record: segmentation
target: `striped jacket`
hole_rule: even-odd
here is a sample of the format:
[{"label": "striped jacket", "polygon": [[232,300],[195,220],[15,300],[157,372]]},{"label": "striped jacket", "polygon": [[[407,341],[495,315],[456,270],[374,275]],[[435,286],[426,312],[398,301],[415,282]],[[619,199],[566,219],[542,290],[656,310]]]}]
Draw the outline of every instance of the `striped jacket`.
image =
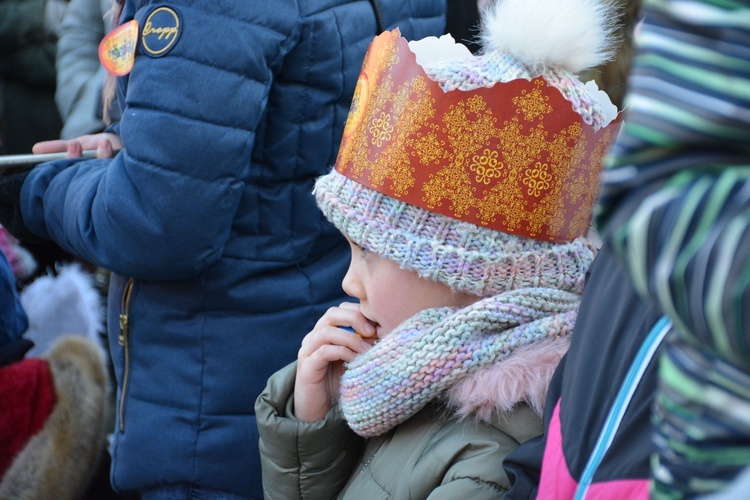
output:
[{"label": "striped jacket", "polygon": [[675,325],[661,356],[654,412],[656,457],[652,464],[653,498],[674,498],[719,490],[750,462],[750,272],[750,1],[698,1],[650,0],[645,3],[645,21],[636,38],[636,55],[628,88],[626,124],[613,151],[604,182],[600,220],[612,236],[636,288],[656,303]]},{"label": "striped jacket", "polygon": [[[635,37],[635,53],[625,103],[625,123],[607,163],[597,217],[606,242],[592,267],[569,352],[559,366],[548,395],[545,438],[523,444],[504,463],[515,482],[509,498],[679,498],[719,490],[750,464],[750,237],[750,2],[730,0],[643,0],[644,20]],[[615,432],[607,432],[606,421],[631,366],[660,316],[673,324],[645,369]],[[596,451],[600,435],[612,439],[607,451],[599,456]]]}]

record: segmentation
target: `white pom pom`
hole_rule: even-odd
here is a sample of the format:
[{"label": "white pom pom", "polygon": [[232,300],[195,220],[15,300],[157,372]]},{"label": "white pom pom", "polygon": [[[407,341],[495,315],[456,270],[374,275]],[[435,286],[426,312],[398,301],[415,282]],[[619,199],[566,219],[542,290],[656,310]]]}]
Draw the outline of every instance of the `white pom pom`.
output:
[{"label": "white pom pom", "polygon": [[26,355],[30,357],[38,357],[47,354],[55,342],[65,335],[72,334],[80,334],[87,337],[98,345],[104,353],[98,333],[104,331],[104,319],[101,309],[101,299],[94,286],[93,277],[77,263],[64,265],[56,276],[50,275],[38,277],[20,293],[20,300],[29,320],[29,327],[23,336],[36,344]]},{"label": "white pom pom", "polygon": [[495,4],[483,13],[484,21],[481,35],[484,52],[506,51],[529,67],[558,67],[574,73],[596,66],[612,58],[619,40],[614,35],[618,14],[613,0],[497,0]]}]

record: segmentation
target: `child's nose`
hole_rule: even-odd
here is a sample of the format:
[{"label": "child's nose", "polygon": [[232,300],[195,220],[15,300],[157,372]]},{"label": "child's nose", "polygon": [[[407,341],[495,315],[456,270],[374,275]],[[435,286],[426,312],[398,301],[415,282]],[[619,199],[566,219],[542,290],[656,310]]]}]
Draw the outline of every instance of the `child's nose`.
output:
[{"label": "child's nose", "polygon": [[350,296],[362,300],[362,288],[360,280],[357,277],[352,265],[350,264],[347,272],[342,281],[342,288],[345,293]]}]

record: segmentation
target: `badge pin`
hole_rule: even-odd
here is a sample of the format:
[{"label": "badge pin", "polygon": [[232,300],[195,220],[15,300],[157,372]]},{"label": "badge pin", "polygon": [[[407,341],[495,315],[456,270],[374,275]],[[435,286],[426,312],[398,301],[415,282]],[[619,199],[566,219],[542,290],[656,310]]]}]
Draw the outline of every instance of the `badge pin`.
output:
[{"label": "badge pin", "polygon": [[123,76],[128,74],[131,70],[134,64],[135,56],[135,51],[139,29],[138,20],[132,20],[118,27],[104,37],[99,46],[99,57],[100,61],[107,71],[112,74],[118,76]]}]

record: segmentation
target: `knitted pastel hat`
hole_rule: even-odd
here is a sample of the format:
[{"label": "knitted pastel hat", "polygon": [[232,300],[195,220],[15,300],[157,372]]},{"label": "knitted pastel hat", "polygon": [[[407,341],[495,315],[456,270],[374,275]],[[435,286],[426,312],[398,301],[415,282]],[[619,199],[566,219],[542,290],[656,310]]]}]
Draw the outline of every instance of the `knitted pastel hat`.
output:
[{"label": "knitted pastel hat", "polygon": [[396,30],[379,34],[368,48],[334,171],[318,179],[314,192],[320,209],[337,228],[357,244],[427,278],[445,283],[455,290],[486,297],[518,288],[545,287],[581,292],[585,272],[595,252],[585,239],[598,189],[601,161],[619,127],[616,109],[594,83],[582,84],[573,73],[601,63],[612,54],[615,11],[610,3],[591,0],[503,0],[485,14],[482,51],[478,57],[448,36],[407,43]]}]

